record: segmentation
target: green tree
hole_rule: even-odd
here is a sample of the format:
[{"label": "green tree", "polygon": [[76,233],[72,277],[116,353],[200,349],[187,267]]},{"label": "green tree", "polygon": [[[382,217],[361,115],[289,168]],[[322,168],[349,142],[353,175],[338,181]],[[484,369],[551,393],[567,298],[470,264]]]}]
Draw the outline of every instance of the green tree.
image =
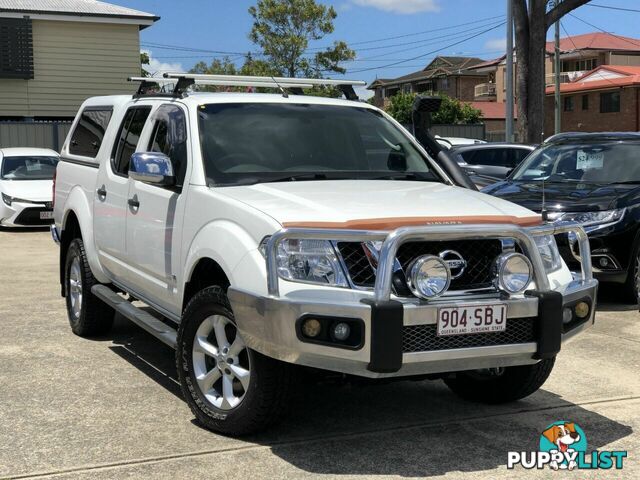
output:
[{"label": "green tree", "polygon": [[[439,110],[433,114],[432,120],[434,124],[469,124],[480,123],[482,116],[482,112],[469,104],[445,95],[441,95],[442,102]],[[412,123],[412,107],[417,94],[400,92],[390,98],[390,102],[386,108],[386,112],[400,123],[404,124],[408,124]]]},{"label": "green tree", "polygon": [[473,108],[470,104],[462,102],[459,100],[442,94],[442,102],[438,111],[434,113],[432,119],[434,124],[468,124],[479,123],[482,117],[482,113],[480,110]]},{"label": "green tree", "polygon": [[338,15],[333,7],[319,4],[314,0],[258,0],[257,5],[249,8],[249,12],[254,21],[249,37],[253,42],[261,48],[269,62],[278,73],[289,77],[303,76],[310,77],[321,77],[324,72],[344,73],[345,69],[340,66],[340,62],[355,58],[355,52],[349,48],[345,42],[337,41],[332,46],[306,56],[310,41],[320,40],[334,31],[333,22]]},{"label": "green tree", "polygon": [[416,94],[399,92],[391,97],[388,105],[385,110],[390,115],[397,121],[402,124],[408,124],[412,123],[412,109]]},{"label": "green tree", "polygon": [[140,52],[141,73],[142,78],[143,77],[149,77],[150,75],[148,71],[144,68],[145,65],[149,65],[150,63],[150,59],[148,53],[144,52]]}]

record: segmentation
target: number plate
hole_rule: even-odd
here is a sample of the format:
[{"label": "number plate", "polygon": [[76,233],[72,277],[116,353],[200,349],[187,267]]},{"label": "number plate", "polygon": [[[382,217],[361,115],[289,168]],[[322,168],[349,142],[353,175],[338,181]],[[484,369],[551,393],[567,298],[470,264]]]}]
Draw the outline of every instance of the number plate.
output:
[{"label": "number plate", "polygon": [[53,219],[53,211],[44,211],[40,212],[40,219],[42,220]]},{"label": "number plate", "polygon": [[490,304],[486,305],[478,305],[462,307],[443,307],[438,310],[437,327],[437,336],[459,335],[502,331],[506,330],[507,309],[506,305],[496,304]]}]

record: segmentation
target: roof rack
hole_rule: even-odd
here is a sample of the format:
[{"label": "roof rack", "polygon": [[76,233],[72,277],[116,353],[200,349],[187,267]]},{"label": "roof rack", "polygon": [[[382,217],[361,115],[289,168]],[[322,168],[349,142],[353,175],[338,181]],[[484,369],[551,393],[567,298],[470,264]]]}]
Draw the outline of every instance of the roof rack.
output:
[{"label": "roof rack", "polygon": [[[286,97],[286,89],[296,94],[303,94],[303,90],[317,86],[334,86],[341,90],[348,100],[359,100],[353,87],[366,85],[365,81],[327,79],[295,78],[260,76],[218,75],[181,73],[166,73],[161,77],[131,77],[127,80],[141,83],[134,97],[151,96],[185,97],[187,90],[193,84],[202,85],[231,86],[266,88],[276,88],[281,90]],[[172,92],[156,92],[158,84],[176,83]]]}]

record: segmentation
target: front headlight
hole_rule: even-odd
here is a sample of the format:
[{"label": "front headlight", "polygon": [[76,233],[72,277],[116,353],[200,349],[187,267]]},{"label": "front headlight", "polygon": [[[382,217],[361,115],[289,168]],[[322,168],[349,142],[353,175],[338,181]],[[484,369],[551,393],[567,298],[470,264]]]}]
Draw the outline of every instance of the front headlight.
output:
[{"label": "front headlight", "polygon": [[620,221],[624,215],[626,208],[612,210],[595,212],[570,212],[559,214],[553,221],[570,221],[579,223],[584,227],[602,224],[613,223]]},{"label": "front headlight", "polygon": [[13,200],[11,196],[7,195],[4,193],[2,193],[2,199],[4,203],[8,206],[11,206],[12,204],[12,200]]},{"label": "front headlight", "polygon": [[534,239],[540,253],[545,270],[549,273],[559,270],[562,266],[562,262],[555,238],[553,235],[545,235],[543,236],[535,236]]},{"label": "front headlight", "polygon": [[[286,280],[343,287],[348,287],[348,283],[333,246],[330,241],[299,239],[286,239],[279,243],[277,250],[277,270],[280,277]],[[261,251],[267,243],[263,241]]]}]

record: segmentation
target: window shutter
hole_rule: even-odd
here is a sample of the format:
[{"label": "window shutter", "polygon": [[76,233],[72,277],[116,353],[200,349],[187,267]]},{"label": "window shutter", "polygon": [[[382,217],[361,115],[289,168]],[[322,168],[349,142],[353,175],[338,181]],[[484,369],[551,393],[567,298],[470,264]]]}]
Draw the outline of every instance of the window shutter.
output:
[{"label": "window shutter", "polygon": [[33,58],[32,23],[30,18],[15,19],[13,18],[0,18],[0,78],[30,79],[34,79]]}]

